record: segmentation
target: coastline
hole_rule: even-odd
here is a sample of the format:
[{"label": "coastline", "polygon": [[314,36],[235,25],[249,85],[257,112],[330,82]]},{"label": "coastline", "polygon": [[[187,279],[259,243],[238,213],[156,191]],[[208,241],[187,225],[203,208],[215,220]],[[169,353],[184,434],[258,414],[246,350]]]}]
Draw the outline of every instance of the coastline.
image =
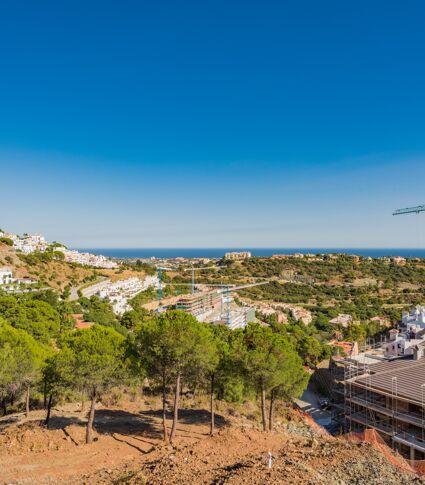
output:
[{"label": "coastline", "polygon": [[337,253],[367,257],[377,258],[382,257],[392,257],[399,256],[407,258],[425,258],[425,249],[419,248],[74,248],[80,251],[103,255],[120,259],[143,259],[156,258],[160,259],[175,258],[201,258],[218,259],[222,257],[225,252],[238,251],[250,251],[254,257],[269,257],[275,254],[293,254],[297,253],[306,254],[326,254]]}]

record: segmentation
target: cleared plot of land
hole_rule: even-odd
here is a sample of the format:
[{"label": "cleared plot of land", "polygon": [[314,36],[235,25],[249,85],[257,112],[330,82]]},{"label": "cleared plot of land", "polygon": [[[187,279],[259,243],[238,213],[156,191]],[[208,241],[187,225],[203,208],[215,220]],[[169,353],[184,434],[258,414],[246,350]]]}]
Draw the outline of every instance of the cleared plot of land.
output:
[{"label": "cleared plot of land", "polygon": [[[124,410],[115,408],[101,408],[96,419],[96,441],[91,445],[84,445],[84,419],[76,407],[68,406],[56,412],[49,429],[41,427],[37,418],[41,418],[42,412],[33,412],[31,420],[10,424],[13,418],[2,419],[3,429],[0,434],[0,483],[29,484],[147,484],[300,484],[390,484],[423,483],[414,475],[402,472],[389,463],[383,456],[369,445],[359,445],[317,435],[302,422],[299,414],[293,410],[286,417],[286,423],[277,422],[278,433],[262,433],[257,430],[257,422],[227,408],[218,417],[218,431],[212,438],[208,434],[209,413],[203,409],[187,409],[182,411],[178,431],[178,438],[174,447],[162,444],[160,432],[160,410],[148,403],[142,405],[134,403]],[[268,468],[269,451],[272,453],[272,469]]]}]

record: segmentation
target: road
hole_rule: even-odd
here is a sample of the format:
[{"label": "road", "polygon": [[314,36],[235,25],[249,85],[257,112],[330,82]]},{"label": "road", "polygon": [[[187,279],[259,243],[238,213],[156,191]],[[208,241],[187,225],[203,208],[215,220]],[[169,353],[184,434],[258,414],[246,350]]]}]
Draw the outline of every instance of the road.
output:
[{"label": "road", "polygon": [[307,388],[299,399],[296,400],[297,405],[304,411],[311,415],[316,422],[316,423],[329,430],[332,426],[332,415],[330,411],[320,409],[319,401],[318,400],[320,396],[318,395],[309,388]]},{"label": "road", "polygon": [[70,295],[69,299],[70,301],[74,301],[79,299],[78,292],[80,289],[84,297],[88,298],[95,294],[98,291],[104,286],[105,282],[110,280],[108,278],[104,278],[100,281],[98,281],[92,285],[88,286],[86,285],[88,284],[83,284],[77,287],[72,287],[70,291]]}]

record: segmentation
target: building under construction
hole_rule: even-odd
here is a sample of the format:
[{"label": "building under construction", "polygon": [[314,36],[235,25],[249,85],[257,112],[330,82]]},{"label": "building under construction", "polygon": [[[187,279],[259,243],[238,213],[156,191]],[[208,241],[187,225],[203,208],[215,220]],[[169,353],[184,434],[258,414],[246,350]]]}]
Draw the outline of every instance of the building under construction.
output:
[{"label": "building under construction", "polygon": [[[390,330],[389,337],[378,345],[356,355],[352,351],[342,357],[338,356],[332,358],[330,367],[333,384],[331,400],[333,407],[335,420],[339,422],[342,430],[346,432],[368,429],[375,429],[385,441],[389,445],[411,460],[425,460],[425,307],[418,306],[409,312],[403,312],[401,324],[398,329]],[[395,211],[393,215],[398,215],[425,212],[425,205]]]},{"label": "building under construction", "polygon": [[204,314],[210,313],[220,306],[221,302],[221,294],[216,290],[209,290],[191,294],[183,295],[180,297],[176,304],[176,309],[184,311],[198,317]]},{"label": "building under construction", "polygon": [[425,308],[419,308],[404,314],[400,330],[392,331],[390,337],[375,349],[355,355],[349,355],[345,357],[333,357],[331,364],[331,370],[333,377],[332,403],[335,417],[345,432],[361,430],[371,428],[375,429],[388,444],[408,458],[414,460],[425,460],[425,360],[424,356],[425,342]]},{"label": "building under construction", "polygon": [[231,308],[232,298],[229,291],[217,290],[203,290],[192,294],[182,295],[176,303],[176,309],[184,311],[193,315],[200,321],[225,324],[231,329],[244,328],[248,322],[252,322],[256,321],[255,312],[255,308],[249,307],[243,307]]}]

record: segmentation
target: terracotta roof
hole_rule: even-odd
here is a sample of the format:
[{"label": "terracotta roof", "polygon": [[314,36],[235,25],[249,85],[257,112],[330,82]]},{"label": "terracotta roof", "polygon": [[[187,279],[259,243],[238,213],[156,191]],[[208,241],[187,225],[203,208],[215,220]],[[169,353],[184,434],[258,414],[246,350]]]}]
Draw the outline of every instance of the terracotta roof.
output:
[{"label": "terracotta roof", "polygon": [[78,329],[85,329],[89,328],[95,324],[91,322],[79,321],[77,323],[76,321],[75,328]]}]

